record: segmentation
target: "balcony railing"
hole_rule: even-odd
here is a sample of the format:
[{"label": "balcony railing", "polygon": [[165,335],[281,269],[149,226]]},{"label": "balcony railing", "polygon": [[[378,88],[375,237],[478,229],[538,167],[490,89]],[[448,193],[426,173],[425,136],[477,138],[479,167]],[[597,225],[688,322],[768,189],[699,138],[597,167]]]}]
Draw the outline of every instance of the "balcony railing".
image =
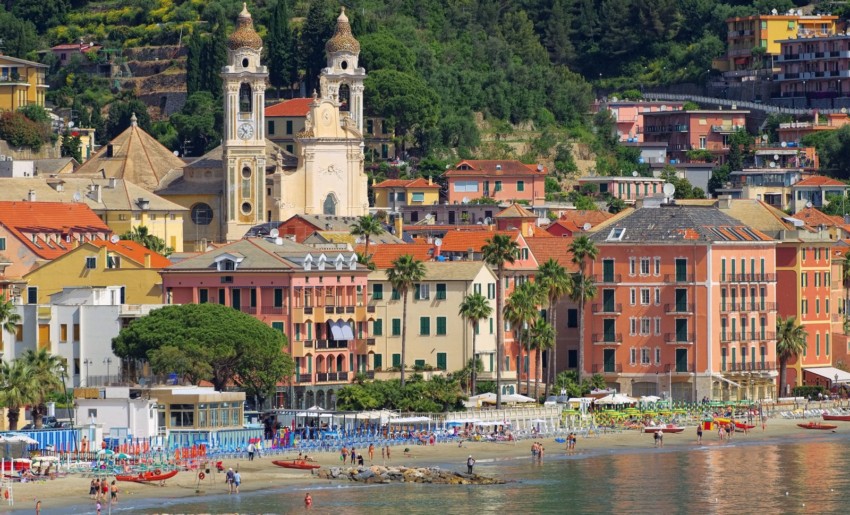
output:
[{"label": "balcony railing", "polygon": [[592,369],[593,373],[603,373],[601,374],[610,373],[622,373],[623,369],[623,365],[618,363],[611,366],[612,365],[597,364],[593,364]]},{"label": "balcony railing", "polygon": [[749,303],[735,303],[727,302],[725,306],[721,303],[721,313],[740,312],[765,312],[776,311],[776,302],[756,302],[755,304]]},{"label": "balcony railing", "polygon": [[695,278],[694,279],[694,274],[666,274],[664,277],[664,282],[671,283],[677,283],[694,282]]},{"label": "balcony railing", "polygon": [[304,340],[303,342],[303,346],[306,348],[313,348],[313,340]]},{"label": "balcony railing", "polygon": [[334,306],[325,306],[324,310],[326,314],[334,314]]},{"label": "balcony railing", "polygon": [[316,339],[316,350],[336,350],[347,349],[349,341],[347,340],[336,340]]},{"label": "balcony railing", "polygon": [[348,381],[348,372],[332,372],[330,373],[316,373],[316,382],[333,382]]},{"label": "balcony railing", "polygon": [[312,315],[313,313],[313,307],[303,307],[303,311],[305,315]]},{"label": "balcony railing", "polygon": [[593,342],[597,344],[618,344],[622,343],[622,333],[596,333],[592,335]]},{"label": "balcony railing", "polygon": [[776,274],[772,273],[765,273],[763,274],[721,274],[720,282],[776,282]]},{"label": "balcony railing", "polygon": [[594,282],[601,284],[616,284],[621,282],[622,278],[621,274],[599,274],[594,277]]},{"label": "balcony railing", "polygon": [[686,373],[693,372],[694,368],[692,364],[687,364],[683,366],[680,366],[676,364],[665,364],[664,368],[664,372],[669,373]]},{"label": "balcony railing", "polygon": [[668,314],[677,314],[694,313],[694,305],[690,303],[677,303],[673,304],[665,304],[665,312]]},{"label": "balcony railing", "polygon": [[736,363],[726,363],[725,366],[721,364],[721,371],[727,372],[768,371],[773,371],[777,369],[777,364],[774,362],[764,361],[766,362],[756,361],[758,362]]},{"label": "balcony railing", "polygon": [[366,308],[367,313],[375,313],[376,311],[376,306],[372,305],[371,305]]},{"label": "balcony railing", "polygon": [[695,342],[695,337],[694,333],[665,333],[665,342],[670,343],[677,344],[675,343],[688,344]]},{"label": "balcony railing", "polygon": [[374,338],[367,338],[366,340],[366,344],[370,346],[374,346],[376,343],[376,339]]},{"label": "balcony railing", "polygon": [[592,304],[592,313],[597,314],[616,314],[622,312],[622,303],[603,303],[601,304]]},{"label": "balcony railing", "polygon": [[264,306],[260,309],[262,314],[271,315],[281,315],[285,312],[283,307],[272,307]]},{"label": "balcony railing", "polygon": [[754,334],[747,330],[746,334],[733,334],[729,333],[724,336],[721,332],[720,343],[742,342],[747,341],[760,341],[775,340],[776,336],[774,332],[757,332]]}]

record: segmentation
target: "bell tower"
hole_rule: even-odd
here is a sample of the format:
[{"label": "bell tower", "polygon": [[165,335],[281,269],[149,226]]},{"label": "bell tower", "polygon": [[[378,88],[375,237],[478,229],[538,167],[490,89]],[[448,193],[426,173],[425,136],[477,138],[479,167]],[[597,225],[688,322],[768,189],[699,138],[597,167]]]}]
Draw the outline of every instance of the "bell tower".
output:
[{"label": "bell tower", "polygon": [[320,75],[321,98],[337,100],[340,104],[340,110],[342,114],[347,113],[355,123],[355,127],[362,135],[363,131],[363,98],[364,82],[366,75],[365,69],[358,66],[360,44],[354,37],[343,6],[337,21],[337,26],[333,37],[326,43],[327,67],[323,69]]},{"label": "bell tower", "polygon": [[264,95],[268,74],[267,68],[261,62],[262,40],[254,29],[251,15],[243,2],[243,8],[237,19],[237,27],[227,40],[227,64],[221,71],[224,89],[224,125],[222,149],[222,165],[225,172],[222,226],[223,241],[240,240],[250,227],[264,221],[266,152],[264,110]]}]

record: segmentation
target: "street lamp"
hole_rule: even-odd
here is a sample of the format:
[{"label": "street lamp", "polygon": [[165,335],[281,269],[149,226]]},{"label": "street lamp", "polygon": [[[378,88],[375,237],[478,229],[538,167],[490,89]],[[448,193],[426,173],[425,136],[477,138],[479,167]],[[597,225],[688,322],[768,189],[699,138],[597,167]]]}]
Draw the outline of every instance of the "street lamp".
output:
[{"label": "street lamp", "polygon": [[93,361],[87,358],[82,361],[86,368],[86,386],[88,386],[89,380],[89,365],[93,364]]},{"label": "street lamp", "polygon": [[73,419],[71,415],[70,402],[67,390],[67,364],[61,364],[60,369],[62,374],[62,378],[64,394],[64,401],[66,405],[66,411],[67,417],[69,421],[70,427],[73,428]]},{"label": "street lamp", "polygon": [[106,357],[103,361],[107,368],[107,373],[106,380],[107,384],[109,382],[110,372],[109,373],[111,363],[112,361],[110,357]]}]

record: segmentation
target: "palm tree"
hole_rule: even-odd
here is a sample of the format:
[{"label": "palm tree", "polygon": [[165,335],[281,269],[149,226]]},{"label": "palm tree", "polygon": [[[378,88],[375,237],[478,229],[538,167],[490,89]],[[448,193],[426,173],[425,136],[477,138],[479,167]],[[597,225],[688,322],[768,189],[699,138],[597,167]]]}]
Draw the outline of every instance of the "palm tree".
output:
[{"label": "palm tree", "polygon": [[356,252],[357,261],[361,264],[367,267],[371,272],[377,270],[377,267],[374,262],[371,256],[367,254],[363,253]]},{"label": "palm tree", "polygon": [[[534,395],[535,399],[539,399],[539,392],[538,388],[540,379],[541,357],[543,351],[554,348],[556,335],[554,327],[541,317],[533,326],[531,338],[532,346],[536,351],[535,378],[536,379]],[[546,387],[548,395],[548,381]]]},{"label": "palm tree", "polygon": [[[516,327],[515,331],[519,352],[519,363],[517,367],[517,392],[520,392],[522,364],[522,346],[523,342],[530,348],[530,343],[531,326],[539,316],[538,306],[542,292],[536,283],[526,282],[515,288],[507,300],[504,310],[505,319]],[[526,393],[530,392],[530,375],[527,370],[527,384]]]},{"label": "palm tree", "polygon": [[476,347],[476,339],[479,328],[479,324],[481,320],[489,318],[493,311],[486,297],[480,293],[474,293],[464,297],[463,301],[461,302],[458,314],[472,325],[472,355],[473,365],[471,368],[471,389],[472,395],[476,395],[476,377],[479,360],[478,359]]},{"label": "palm tree", "polygon": [[16,311],[14,304],[10,301],[0,300],[0,346],[2,346],[3,336],[6,333],[15,333],[17,330],[17,325],[21,323],[21,316]]},{"label": "palm tree", "polygon": [[780,365],[779,384],[779,396],[785,394],[786,385],[787,363],[791,358],[796,358],[803,353],[806,345],[805,341],[807,333],[803,327],[797,323],[795,317],[790,317],[783,319],[777,316],[776,327],[776,350]]},{"label": "palm tree", "polygon": [[[574,285],[572,276],[555,260],[551,258],[546,262],[540,265],[535,280],[540,285],[547,297],[549,325],[557,329],[556,304],[562,296],[571,294]],[[552,350],[548,355],[547,366],[548,375],[544,397],[549,397],[549,386],[554,380],[556,373],[554,369],[557,365],[557,345],[553,345]]]},{"label": "palm tree", "polygon": [[496,409],[501,409],[501,373],[503,365],[504,343],[504,326],[502,318],[504,307],[504,287],[505,267],[506,263],[512,264],[519,256],[519,245],[507,235],[496,234],[491,238],[486,240],[486,245],[482,247],[483,259],[496,272],[497,280],[496,294],[497,358],[496,375],[497,373]]},{"label": "palm tree", "polygon": [[355,236],[365,236],[365,248],[364,253],[368,258],[369,252],[369,248],[370,238],[384,233],[383,227],[380,221],[372,215],[370,214],[358,218],[357,222],[350,226],[350,233]]},{"label": "palm tree", "polygon": [[29,366],[22,360],[16,360],[11,363],[4,361],[0,364],[0,405],[5,406],[8,410],[7,416],[10,430],[17,430],[21,408],[34,402],[33,392],[38,386]]},{"label": "palm tree", "polygon": [[53,355],[47,349],[29,350],[20,358],[30,369],[30,374],[37,384],[32,393],[33,406],[31,412],[34,426],[38,429],[42,427],[42,418],[47,413],[46,401],[50,394],[63,387],[62,377],[64,376],[64,362],[59,356]]},{"label": "palm tree", "polygon": [[[584,310],[585,302],[596,296],[596,290],[593,282],[591,278],[585,276],[586,262],[595,260],[599,253],[598,249],[592,241],[586,236],[579,236],[570,244],[569,249],[572,254],[572,261],[579,266],[579,271],[574,280],[574,291],[571,298],[579,303],[580,342],[579,347],[579,363],[578,378],[580,383],[584,371],[585,361],[585,354],[584,350],[585,342],[585,335]],[[593,287],[591,292],[589,287]]]},{"label": "palm tree", "polygon": [[426,274],[424,263],[407,254],[399,257],[392,262],[392,267],[387,270],[387,279],[403,299],[403,311],[401,340],[402,344],[401,351],[401,374],[400,379],[402,389],[405,385],[405,367],[407,320],[408,291],[413,284],[423,280]]},{"label": "palm tree", "polygon": [[156,252],[166,257],[173,253],[175,249],[168,247],[163,239],[151,234],[146,226],[140,225],[134,227],[129,231],[119,236],[121,239],[134,241],[154,252]]}]

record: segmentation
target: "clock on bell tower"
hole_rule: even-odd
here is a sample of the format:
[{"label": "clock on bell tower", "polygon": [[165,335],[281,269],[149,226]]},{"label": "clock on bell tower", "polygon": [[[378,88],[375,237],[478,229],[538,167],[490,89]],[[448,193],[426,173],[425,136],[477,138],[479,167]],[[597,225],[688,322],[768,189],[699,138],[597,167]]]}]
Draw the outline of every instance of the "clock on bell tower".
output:
[{"label": "clock on bell tower", "polygon": [[224,88],[224,125],[222,149],[222,157],[225,179],[222,231],[225,241],[240,240],[249,228],[263,221],[264,216],[266,153],[264,109],[264,95],[268,74],[267,67],[261,64],[262,40],[254,29],[251,15],[243,2],[243,8],[237,19],[237,27],[227,40],[227,50],[228,62],[221,72]]}]

